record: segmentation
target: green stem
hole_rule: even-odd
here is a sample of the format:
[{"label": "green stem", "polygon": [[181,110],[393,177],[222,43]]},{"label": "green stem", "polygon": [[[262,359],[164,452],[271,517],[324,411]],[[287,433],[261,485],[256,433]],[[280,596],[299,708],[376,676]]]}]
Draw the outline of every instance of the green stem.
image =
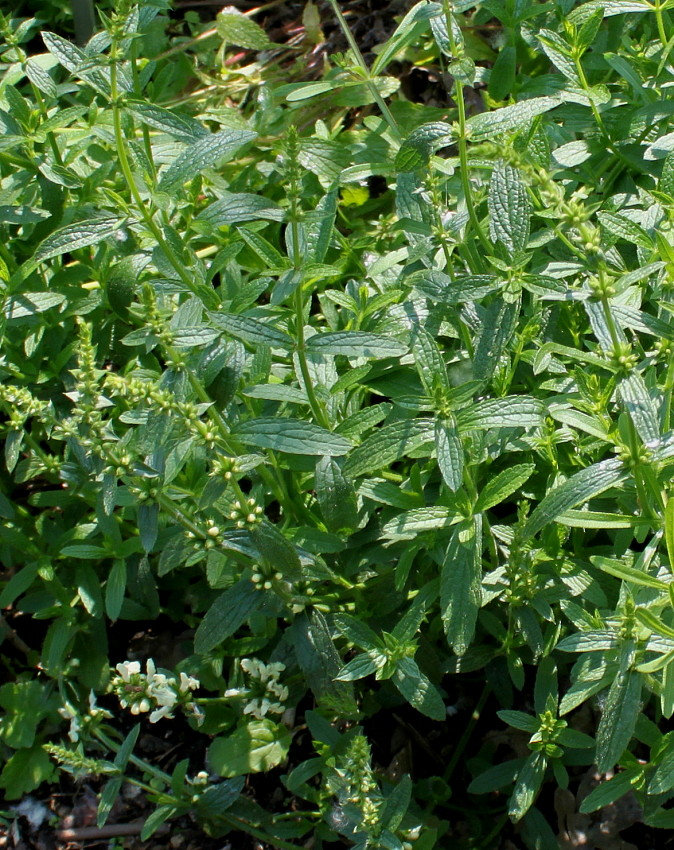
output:
[{"label": "green stem", "polygon": [[[461,182],[471,225],[483,248],[488,254],[492,254],[492,246],[484,233],[476,211],[470,182],[467,147],[467,136],[466,113],[463,85],[456,77],[453,92],[458,112],[458,141]],[[454,34],[452,13],[449,0],[443,0],[443,9],[452,57],[458,59],[462,51],[458,50]],[[478,259],[480,272],[485,268],[480,256]]]},{"label": "green stem", "polygon": [[[466,119],[465,102],[463,92],[463,85],[455,79],[454,94],[458,109],[459,127],[459,136],[458,141],[460,168],[460,176],[465,200],[471,224],[484,250],[490,255],[493,247],[485,235],[476,212],[470,180],[467,150]],[[480,257],[480,266],[484,267]]]},{"label": "green stem", "polygon": [[[215,818],[243,831],[258,839],[282,850],[297,850],[297,845],[292,844],[267,833],[263,830],[259,829],[241,818],[230,814],[217,814]],[[166,785],[171,788],[171,776],[131,753],[129,762],[144,772],[152,775]],[[119,752],[119,745],[98,729],[93,734],[112,752]],[[171,794],[166,794],[167,799],[183,807],[185,803]],[[161,793],[150,786],[142,785],[147,791],[154,794]]]},{"label": "green stem", "polygon": [[295,316],[296,348],[304,385],[312,412],[317,422],[323,427],[330,431],[330,423],[326,414],[317,397],[314,389],[306,355],[306,342],[304,334],[304,307],[301,281],[297,286],[294,296]]},{"label": "green stem", "polygon": [[357,43],[352,33],[336,0],[328,0],[336,16],[342,30],[354,55],[356,62],[363,72],[366,83],[373,97],[392,132],[396,140],[400,140],[402,135],[396,121],[389,108],[376,86],[376,84],[370,75],[370,71],[364,59]]},{"label": "green stem", "polygon": [[114,37],[110,51],[110,81],[113,125],[117,151],[120,166],[131,195],[147,227],[152,233],[158,244],[184,284],[190,292],[195,293],[195,287],[194,282],[184,263],[180,261],[164,238],[161,230],[143,201],[134,179],[127,153],[121,121],[121,113],[117,74],[118,41]]},{"label": "green stem", "polygon": [[666,50],[669,46],[664,24],[663,12],[661,5],[661,0],[654,0],[654,7],[658,31],[659,36],[662,44]]},{"label": "green stem", "polygon": [[291,166],[290,183],[290,222],[292,238],[292,260],[294,268],[299,277],[294,294],[296,349],[303,381],[313,416],[322,427],[331,430],[330,421],[324,408],[316,395],[308,364],[306,353],[306,341],[304,331],[304,307],[303,286],[301,274],[302,259],[299,246],[299,227],[298,188],[295,173],[296,162],[292,162]]}]

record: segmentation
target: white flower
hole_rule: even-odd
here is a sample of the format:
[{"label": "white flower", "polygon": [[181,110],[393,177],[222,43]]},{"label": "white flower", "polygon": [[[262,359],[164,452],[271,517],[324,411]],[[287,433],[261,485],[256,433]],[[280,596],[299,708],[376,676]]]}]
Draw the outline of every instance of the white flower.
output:
[{"label": "white flower", "polygon": [[149,716],[150,723],[155,723],[164,717],[168,718],[172,718],[172,711],[173,705],[163,705],[159,708],[155,709]]},{"label": "white flower", "polygon": [[180,674],[180,681],[179,688],[180,692],[185,693],[194,690],[198,688],[200,684],[199,680],[193,677],[186,675],[183,671]]},{"label": "white flower", "polygon": [[124,682],[129,683],[131,675],[136,675],[140,673],[141,669],[140,663],[136,661],[124,661],[124,662],[117,664],[115,669],[118,671]]},{"label": "white flower", "polygon": [[58,709],[58,713],[64,718],[70,720],[70,726],[68,734],[69,740],[74,743],[79,742],[79,734],[82,729],[82,725],[79,716],[73,707],[68,702],[64,706]]}]

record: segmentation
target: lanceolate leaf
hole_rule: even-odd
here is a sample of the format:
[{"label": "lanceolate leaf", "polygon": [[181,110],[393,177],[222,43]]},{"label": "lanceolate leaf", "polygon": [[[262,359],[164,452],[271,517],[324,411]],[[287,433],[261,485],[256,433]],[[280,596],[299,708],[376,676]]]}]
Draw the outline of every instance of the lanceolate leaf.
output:
[{"label": "lanceolate leaf", "polygon": [[254,584],[247,579],[243,579],[219,596],[207,611],[195,634],[195,652],[200,653],[207,653],[237,630],[255,610],[259,608],[263,600],[263,594],[257,590]]},{"label": "lanceolate leaf", "polygon": [[620,671],[610,687],[597,732],[597,766],[600,773],[604,773],[613,768],[628,745],[633,734],[640,709],[642,678],[640,674],[628,669]]},{"label": "lanceolate leaf", "polygon": [[453,279],[443,272],[430,269],[412,273],[407,279],[407,282],[432,299],[440,303],[450,305],[479,300],[502,287],[505,282],[492,275],[476,275],[461,277]]},{"label": "lanceolate leaf", "polygon": [[544,406],[539,400],[525,396],[499,398],[479,402],[458,412],[456,416],[459,432],[464,432],[505,427],[534,427],[541,424],[544,410]]},{"label": "lanceolate leaf", "polygon": [[633,372],[622,378],[619,383],[619,390],[620,396],[644,444],[657,444],[660,439],[660,430],[658,422],[657,409],[648,391],[641,375],[637,372]]},{"label": "lanceolate leaf", "polygon": [[495,138],[504,133],[525,127],[536,117],[558,106],[563,101],[557,97],[545,96],[524,100],[511,106],[507,106],[490,112],[483,112],[469,118],[467,123],[470,128],[472,141],[480,141],[487,138]]},{"label": "lanceolate leaf", "polygon": [[344,355],[352,357],[371,357],[375,358],[398,357],[406,353],[408,347],[397,340],[372,333],[354,331],[316,334],[307,341],[308,350],[331,355]]},{"label": "lanceolate leaf", "polygon": [[446,718],[446,711],[444,703],[437,689],[420,670],[415,660],[410,657],[404,657],[397,664],[393,679],[394,684],[409,703],[419,711],[435,720],[441,721]]},{"label": "lanceolate leaf", "polygon": [[350,683],[334,681],[342,665],[339,655],[335,649],[325,617],[318,611],[314,610],[309,617],[305,612],[299,617],[293,629],[295,650],[299,664],[315,697],[321,705],[347,716],[355,715],[358,711],[353,692],[353,687]]},{"label": "lanceolate leaf", "polygon": [[435,424],[435,442],[437,462],[444,482],[451,491],[456,492],[462,484],[464,456],[462,443],[454,421],[438,419]]},{"label": "lanceolate leaf", "polygon": [[33,257],[26,265],[26,271],[34,270],[40,263],[57,256],[74,251],[81,248],[96,244],[113,235],[120,228],[121,220],[117,216],[78,222],[60,229],[53,233],[39,245]]},{"label": "lanceolate leaf", "polygon": [[528,463],[516,465],[505,470],[486,482],[479,495],[474,507],[475,512],[484,511],[498,504],[507,498],[526,482],[535,470],[535,464]]},{"label": "lanceolate leaf", "polygon": [[500,161],[493,170],[489,188],[488,200],[490,216],[490,235],[496,241],[500,241],[509,252],[523,251],[527,244],[531,211],[531,205],[526,190],[518,173],[513,167]]},{"label": "lanceolate leaf", "polygon": [[209,136],[209,131],[199,122],[187,115],[176,113],[145,101],[137,101],[129,99],[124,106],[144,123],[151,127],[167,134],[180,141],[187,143],[192,143],[205,136]]},{"label": "lanceolate leaf", "polygon": [[234,429],[233,434],[243,443],[284,453],[304,455],[321,455],[333,457],[344,455],[352,448],[352,443],[346,438],[311,423],[300,420],[288,419],[261,418],[250,420],[240,424]]},{"label": "lanceolate leaf", "polygon": [[623,482],[629,473],[620,458],[612,458],[593,465],[577,473],[562,484],[548,493],[529,518],[523,530],[523,535],[526,540],[535,535],[550,522],[567,510]]},{"label": "lanceolate leaf", "polygon": [[483,323],[473,359],[473,375],[476,380],[487,380],[494,376],[498,363],[515,331],[519,310],[519,304],[515,302],[506,302],[502,297],[496,297],[485,311]]},{"label": "lanceolate leaf", "polygon": [[386,466],[405,456],[407,452],[416,449],[424,443],[433,440],[434,428],[432,420],[419,419],[400,421],[384,427],[368,438],[357,448],[351,452],[345,463],[344,470],[345,474],[352,477],[364,475]]},{"label": "lanceolate leaf", "polygon": [[197,176],[204,170],[230,157],[246,143],[252,141],[257,135],[254,131],[235,129],[228,129],[217,133],[206,136],[189,145],[178,157],[172,165],[164,172],[159,185],[159,190],[166,192],[176,192],[181,185]]},{"label": "lanceolate leaf", "polygon": [[352,531],[358,526],[358,515],[355,490],[351,482],[346,478],[338,461],[330,457],[323,457],[317,464],[315,474],[315,484],[316,494],[323,518],[329,531],[337,533]]},{"label": "lanceolate leaf", "polygon": [[481,518],[478,514],[469,522],[463,523],[455,528],[446,551],[441,572],[441,609],[447,640],[458,656],[465,653],[473,638],[478,611],[482,600],[481,584],[482,572],[481,560],[482,550],[482,525]]},{"label": "lanceolate leaf", "polygon": [[513,821],[518,821],[524,816],[531,806],[540,789],[546,769],[546,756],[541,752],[532,752],[523,766],[518,775],[515,787],[511,796],[508,813]]}]

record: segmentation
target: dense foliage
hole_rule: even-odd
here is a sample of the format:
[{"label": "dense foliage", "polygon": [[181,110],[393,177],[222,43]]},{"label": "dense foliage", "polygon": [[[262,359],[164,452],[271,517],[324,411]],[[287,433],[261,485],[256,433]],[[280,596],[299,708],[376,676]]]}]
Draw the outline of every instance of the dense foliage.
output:
[{"label": "dense foliage", "polygon": [[[551,791],[576,788],[594,763],[598,779],[579,807],[587,815],[633,791],[649,827],[674,826],[674,733],[665,730],[674,710],[674,500],[669,499],[673,455],[674,165],[670,0],[422,1],[412,8],[367,65],[335,2],[332,11],[351,46],[319,67],[312,58],[327,23],[308,2],[303,43],[280,49],[251,17],[227,7],[211,30],[194,15],[173,36],[163,0],[133,6],[122,0],[82,49],[34,19],[3,19],[0,96],[0,290],[3,304],[0,403],[5,463],[0,479],[4,686],[0,687],[1,786],[9,801],[57,779],[57,769],[100,778],[99,824],[104,824],[124,780],[137,783],[156,806],[143,833],[191,811],[213,835],[240,829],[279,848],[339,841],[361,848],[460,847],[493,847],[508,827],[529,848],[557,848]],[[400,715],[439,756],[422,774],[386,772],[370,751],[376,723]],[[161,723],[209,746],[206,764],[184,758],[165,772],[134,750],[141,727]],[[145,627],[170,622],[177,650],[172,658],[128,657],[119,626],[129,620]],[[448,109],[413,103],[400,90],[400,68],[433,67],[452,92]],[[256,794],[255,775],[269,771],[281,793],[273,820]],[[486,708],[510,735],[480,741],[475,727]],[[468,835],[453,833],[452,793],[472,825]],[[471,710],[454,707],[460,692]]]}]

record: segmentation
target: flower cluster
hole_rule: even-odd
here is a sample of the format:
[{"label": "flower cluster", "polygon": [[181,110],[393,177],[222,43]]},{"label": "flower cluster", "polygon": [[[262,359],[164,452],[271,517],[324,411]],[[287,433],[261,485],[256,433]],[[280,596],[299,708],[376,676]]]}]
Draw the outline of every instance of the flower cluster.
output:
[{"label": "flower cluster", "polygon": [[258,719],[262,719],[269,713],[282,714],[285,710],[284,704],[288,697],[288,688],[278,682],[279,676],[285,669],[285,665],[279,662],[266,664],[255,658],[244,658],[241,662],[241,667],[248,679],[248,687],[228,689],[223,696],[227,698],[246,698],[246,704],[243,710],[243,714],[250,714]]},{"label": "flower cluster", "polygon": [[58,709],[58,713],[65,719],[70,720],[70,725],[68,736],[71,742],[76,743],[79,741],[81,732],[86,731],[87,727],[91,724],[92,719],[104,719],[112,717],[111,713],[97,705],[95,695],[92,689],[89,695],[89,709],[86,715],[80,714],[70,703],[66,702],[62,707]]},{"label": "flower cluster", "polygon": [[146,661],[146,673],[142,673],[140,663],[136,661],[126,661],[116,665],[119,676],[112,677],[111,687],[117,696],[123,708],[129,708],[132,714],[136,715],[150,711],[149,721],[155,723],[163,718],[172,718],[174,709],[180,706],[197,718],[198,722],[203,720],[203,713],[191,698],[191,692],[200,686],[198,680],[181,672],[178,679],[158,671],[152,659]]}]

